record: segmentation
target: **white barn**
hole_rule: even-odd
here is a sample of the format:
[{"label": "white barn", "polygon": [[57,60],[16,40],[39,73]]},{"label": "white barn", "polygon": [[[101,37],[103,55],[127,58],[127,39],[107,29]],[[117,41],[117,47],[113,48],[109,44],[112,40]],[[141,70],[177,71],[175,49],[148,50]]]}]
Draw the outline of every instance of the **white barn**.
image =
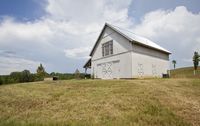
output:
[{"label": "white barn", "polygon": [[150,77],[162,77],[163,74],[167,74],[167,70],[169,69],[169,56],[171,53],[167,50],[161,47],[155,43],[145,38],[139,36],[127,30],[106,23],[103,28],[90,54],[91,57],[84,66],[84,68],[91,68],[91,74],[94,78],[107,79],[129,78]]}]

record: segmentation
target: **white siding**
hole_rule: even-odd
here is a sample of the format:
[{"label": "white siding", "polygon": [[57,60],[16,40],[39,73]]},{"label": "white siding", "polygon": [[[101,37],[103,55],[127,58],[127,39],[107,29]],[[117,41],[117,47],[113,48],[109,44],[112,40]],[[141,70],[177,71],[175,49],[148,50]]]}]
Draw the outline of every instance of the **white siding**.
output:
[{"label": "white siding", "polygon": [[[132,74],[131,67],[132,67],[131,60],[131,52],[127,52],[122,54],[109,57],[97,60],[93,60],[92,63],[92,68],[91,66],[92,72],[95,78],[111,79],[116,78],[132,78]],[[108,63],[112,63],[111,67],[112,73],[112,75],[108,77],[109,76],[103,76],[106,74],[103,74],[101,67],[101,65],[107,64]],[[106,70],[108,70],[107,67]]]},{"label": "white siding", "polygon": [[107,42],[111,40],[113,40],[113,54],[117,54],[125,52],[132,49],[131,43],[125,38],[117,33],[117,32],[114,31],[108,27],[107,26],[101,38],[99,43],[94,51],[94,53],[92,57],[92,60],[96,60],[97,59],[102,58],[102,44]]},{"label": "white siding", "polygon": [[162,77],[162,74],[166,74],[168,69],[169,69],[169,61],[167,60],[162,59],[151,56],[138,53],[134,52],[132,52],[132,72],[133,78],[144,77]]}]

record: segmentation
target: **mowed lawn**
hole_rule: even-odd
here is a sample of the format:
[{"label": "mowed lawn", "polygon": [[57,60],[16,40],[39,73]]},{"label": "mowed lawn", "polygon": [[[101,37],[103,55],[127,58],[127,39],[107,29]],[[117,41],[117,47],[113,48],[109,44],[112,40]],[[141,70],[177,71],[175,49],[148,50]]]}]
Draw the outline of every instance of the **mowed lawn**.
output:
[{"label": "mowed lawn", "polygon": [[192,125],[196,126],[200,125],[200,79],[146,79],[142,80],[75,80],[50,82],[52,81],[19,84],[5,85],[0,86],[0,125],[4,126],[9,125],[18,125],[22,126],[33,125],[78,125],[78,126],[85,125],[95,125],[100,126],[104,125],[119,126],[125,125],[140,126],[171,126],[175,125],[180,126],[187,126]]}]

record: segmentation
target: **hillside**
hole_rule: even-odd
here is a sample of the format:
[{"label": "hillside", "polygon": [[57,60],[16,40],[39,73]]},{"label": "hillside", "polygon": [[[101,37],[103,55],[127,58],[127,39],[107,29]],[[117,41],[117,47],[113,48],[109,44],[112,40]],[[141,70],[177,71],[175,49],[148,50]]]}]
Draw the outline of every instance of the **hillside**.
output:
[{"label": "hillside", "polygon": [[79,80],[57,81],[55,82],[49,81],[19,84],[5,85],[0,86],[0,126],[10,126],[14,125],[16,126],[39,125],[43,126],[56,125],[71,125],[75,126],[88,125],[95,125],[99,126],[103,125],[116,126],[128,125],[141,126],[181,126],[200,125],[200,81],[199,79],[147,79],[143,80]]},{"label": "hillside", "polygon": [[198,67],[198,70],[196,72],[196,76],[193,75],[193,72],[194,68],[192,67],[187,67],[183,68],[178,68],[174,70],[171,70],[170,73],[172,78],[200,78],[200,67]]}]

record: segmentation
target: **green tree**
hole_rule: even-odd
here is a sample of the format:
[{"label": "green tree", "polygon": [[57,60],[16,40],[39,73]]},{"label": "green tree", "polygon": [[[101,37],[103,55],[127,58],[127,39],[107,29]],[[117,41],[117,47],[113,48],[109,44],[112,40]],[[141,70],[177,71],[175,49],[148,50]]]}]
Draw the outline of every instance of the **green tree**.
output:
[{"label": "green tree", "polygon": [[10,73],[10,76],[8,78],[8,83],[18,83],[29,82],[33,82],[34,80],[34,74],[30,74],[32,73],[28,70],[25,70],[21,72],[14,72]]},{"label": "green tree", "polygon": [[176,62],[177,64],[176,60],[172,60],[172,63],[174,67],[175,70],[176,67]]},{"label": "green tree", "polygon": [[23,82],[30,82],[34,81],[34,79],[32,75],[29,70],[25,70],[21,72],[21,76],[20,81]]},{"label": "green tree", "polygon": [[200,59],[200,54],[199,56],[198,52],[195,51],[194,54],[193,58],[194,70],[194,75],[196,75],[196,71],[198,67]]},{"label": "green tree", "polygon": [[10,78],[16,83],[17,83],[21,82],[21,78],[22,74],[21,76],[22,72],[11,72],[10,74]]},{"label": "green tree", "polygon": [[44,78],[46,74],[45,69],[42,64],[40,64],[37,69],[37,75],[42,78]]}]

